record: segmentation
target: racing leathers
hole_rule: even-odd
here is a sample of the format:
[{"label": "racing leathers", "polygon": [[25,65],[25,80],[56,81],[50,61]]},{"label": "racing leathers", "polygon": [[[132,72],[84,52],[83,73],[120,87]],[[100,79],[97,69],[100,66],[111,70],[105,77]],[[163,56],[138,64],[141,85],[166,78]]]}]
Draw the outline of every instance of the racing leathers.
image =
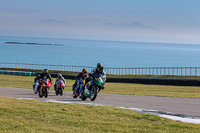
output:
[{"label": "racing leathers", "polygon": [[40,74],[40,78],[41,80],[45,79],[49,79],[52,85],[52,79],[50,74],[48,73],[42,73]]}]

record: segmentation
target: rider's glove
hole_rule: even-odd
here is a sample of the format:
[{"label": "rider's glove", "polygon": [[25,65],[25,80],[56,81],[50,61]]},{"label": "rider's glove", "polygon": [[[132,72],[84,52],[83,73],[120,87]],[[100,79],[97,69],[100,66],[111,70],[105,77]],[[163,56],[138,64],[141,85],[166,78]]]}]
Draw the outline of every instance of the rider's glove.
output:
[{"label": "rider's glove", "polygon": [[92,80],[94,78],[91,76],[90,75],[89,80]]}]

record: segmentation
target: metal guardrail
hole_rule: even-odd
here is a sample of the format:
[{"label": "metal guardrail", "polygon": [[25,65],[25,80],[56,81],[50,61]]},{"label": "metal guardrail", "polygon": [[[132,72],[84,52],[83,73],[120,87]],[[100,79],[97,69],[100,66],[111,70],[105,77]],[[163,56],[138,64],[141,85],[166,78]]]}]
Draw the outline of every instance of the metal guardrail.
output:
[{"label": "metal guardrail", "polygon": [[17,71],[13,71],[5,70],[0,70],[0,74],[14,75],[27,76],[35,76],[35,73],[33,72]]},{"label": "metal guardrail", "polygon": [[[200,75],[200,67],[142,67],[126,68],[108,67],[104,67],[104,71],[105,70],[107,74],[120,75],[183,75],[181,76],[196,75],[194,76]],[[0,68],[13,68],[32,69],[45,69],[62,71],[66,71],[79,72],[84,68],[85,68],[89,71],[96,67],[82,66],[63,65],[57,65],[39,64],[35,64],[17,63],[0,63]]]}]

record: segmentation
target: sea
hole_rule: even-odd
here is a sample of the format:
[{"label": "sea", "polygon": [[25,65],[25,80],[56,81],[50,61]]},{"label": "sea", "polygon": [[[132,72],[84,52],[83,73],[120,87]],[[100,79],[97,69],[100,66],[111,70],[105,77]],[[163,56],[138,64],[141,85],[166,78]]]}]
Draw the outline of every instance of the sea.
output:
[{"label": "sea", "polygon": [[23,37],[0,36],[0,63],[20,63],[41,64],[64,65],[86,66],[90,66],[94,67],[99,62],[103,63],[104,67],[200,67],[200,45],[188,44],[159,43],[143,42],[134,42],[112,41],[91,40],[71,39],[49,38]]}]

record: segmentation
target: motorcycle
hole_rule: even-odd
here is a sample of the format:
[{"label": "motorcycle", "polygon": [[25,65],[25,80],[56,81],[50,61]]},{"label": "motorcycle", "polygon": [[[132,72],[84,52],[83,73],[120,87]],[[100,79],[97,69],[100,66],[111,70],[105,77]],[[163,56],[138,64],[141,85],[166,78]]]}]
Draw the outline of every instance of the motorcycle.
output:
[{"label": "motorcycle", "polygon": [[34,93],[37,94],[38,91],[39,93],[39,81],[37,79],[33,86]]},{"label": "motorcycle", "polygon": [[91,101],[94,101],[96,98],[98,93],[103,89],[104,89],[105,81],[102,75],[97,73],[95,74],[94,75],[94,76],[92,80],[92,86],[88,89],[87,90],[87,85],[83,88],[85,89],[82,89],[79,96],[82,100],[87,100],[85,99],[90,98]]},{"label": "motorcycle", "polygon": [[74,89],[73,87],[73,98],[77,98],[82,90],[84,89],[85,83],[85,79],[83,79],[81,78],[78,83],[75,87]]},{"label": "motorcycle", "polygon": [[63,91],[65,87],[65,84],[63,80],[59,80],[56,84],[56,90],[55,91],[56,95],[60,95],[59,94],[62,96],[63,95]]},{"label": "motorcycle", "polygon": [[51,84],[51,82],[47,79],[43,79],[45,80],[42,80],[41,86],[39,92],[39,97],[42,98],[44,96],[46,99],[48,96],[49,91]]}]

